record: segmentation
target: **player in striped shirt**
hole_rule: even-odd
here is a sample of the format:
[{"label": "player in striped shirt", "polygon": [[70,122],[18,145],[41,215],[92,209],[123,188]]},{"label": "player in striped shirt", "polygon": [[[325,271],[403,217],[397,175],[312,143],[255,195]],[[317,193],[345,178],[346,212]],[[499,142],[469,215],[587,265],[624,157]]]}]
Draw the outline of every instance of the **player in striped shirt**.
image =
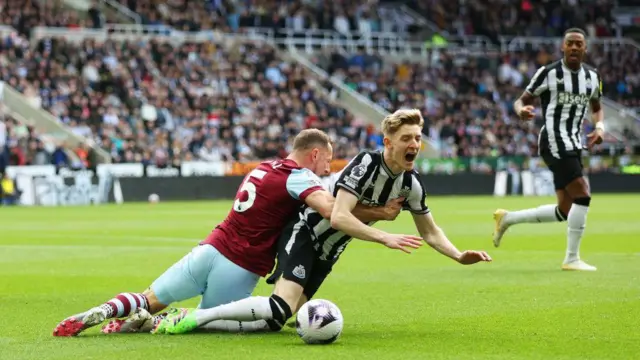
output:
[{"label": "player in striped shirt", "polygon": [[524,93],[514,104],[515,112],[525,121],[534,119],[534,99],[540,97],[544,124],[540,132],[539,145],[539,154],[553,174],[557,198],[557,203],[519,211],[510,211],[499,209],[494,212],[495,228],[493,241],[496,248],[500,245],[504,234],[510,226],[523,223],[535,223],[567,221],[568,225],[566,254],[562,266],[563,270],[595,271],[596,267],[589,265],[580,259],[579,249],[585,226],[591,198],[589,187],[583,176],[582,153],[582,122],[588,109],[590,109],[595,130],[587,135],[589,148],[602,142],[605,130],[600,99],[602,95],[602,83],[598,71],[582,63],[587,47],[585,32],[574,27],[565,32],[562,47],[564,55],[561,60],[538,69]]},{"label": "player in striped shirt", "polygon": [[[233,207],[225,219],[196,247],[156,279],[147,290],[141,293],[122,293],[103,304],[64,319],[54,329],[54,336],[74,336],[111,318],[131,317],[126,320],[113,320],[102,332],[135,332],[145,328],[147,322],[145,318],[138,319],[138,315],[159,312],[173,303],[203,295],[199,307],[206,308],[235,301],[250,296],[260,278],[270,273],[275,263],[278,241],[283,230],[292,218],[296,218],[302,205],[310,206],[325,216],[331,217],[334,199],[323,187],[318,175],[328,175],[332,156],[331,140],[327,134],[317,129],[305,129],[293,141],[293,150],[286,159],[263,162],[246,176],[237,192]],[[400,250],[403,246],[420,247],[420,239],[385,233],[385,245]],[[368,221],[385,219],[386,213],[383,208],[361,207],[353,210],[359,220]]]},{"label": "player in striped shirt", "polygon": [[421,144],[422,128],[424,121],[419,110],[400,110],[384,118],[382,125],[385,146],[384,153],[362,152],[351,161],[337,181],[334,192],[336,199],[330,220],[322,220],[305,212],[289,232],[279,240],[278,265],[271,278],[275,283],[274,291],[270,297],[252,297],[209,309],[184,309],[164,319],[154,332],[175,334],[187,332],[200,327],[210,328],[209,324],[231,319],[242,323],[238,326],[246,331],[279,330],[266,326],[269,321],[282,325],[307,301],[314,295],[331,271],[333,266],[352,237],[384,244],[384,232],[357,221],[350,213],[358,204],[369,204],[373,206],[382,206],[390,199],[405,198],[404,207],[411,212],[417,229],[424,241],[440,253],[464,265],[492,260],[484,251],[459,251],[435,222],[425,202],[426,193],[417,173],[412,169]]}]

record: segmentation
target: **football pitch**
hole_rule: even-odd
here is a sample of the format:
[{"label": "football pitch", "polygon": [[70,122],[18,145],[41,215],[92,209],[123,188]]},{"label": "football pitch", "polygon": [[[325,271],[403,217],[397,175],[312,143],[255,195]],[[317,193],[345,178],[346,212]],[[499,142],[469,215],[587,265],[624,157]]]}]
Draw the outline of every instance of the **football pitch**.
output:
[{"label": "football pitch", "polygon": [[[343,334],[336,343],[326,346],[305,346],[290,327],[277,334],[190,334],[175,336],[142,334],[102,335],[98,326],[74,338],[54,338],[51,334],[56,324],[66,316],[88,309],[123,291],[142,291],[168,267],[188,252],[228,212],[230,202],[210,202],[109,205],[91,207],[47,208],[0,208],[0,359],[251,359],[506,359],[638,359],[640,351],[640,195],[594,196],[581,253],[583,259],[599,268],[595,273],[562,272],[560,268],[565,248],[566,223],[520,225],[509,230],[500,249],[494,249],[491,240],[493,210],[497,207],[517,209],[555,202],[550,198],[432,197],[428,201],[436,220],[459,249],[485,249],[493,256],[494,263],[469,266],[458,265],[425,246],[409,255],[370,243],[353,241],[317,296],[337,303],[346,319]],[[416,234],[410,215],[402,214],[396,222],[376,225],[389,231]],[[269,295],[271,289],[262,279],[255,295]],[[180,304],[196,306],[197,299]]]}]

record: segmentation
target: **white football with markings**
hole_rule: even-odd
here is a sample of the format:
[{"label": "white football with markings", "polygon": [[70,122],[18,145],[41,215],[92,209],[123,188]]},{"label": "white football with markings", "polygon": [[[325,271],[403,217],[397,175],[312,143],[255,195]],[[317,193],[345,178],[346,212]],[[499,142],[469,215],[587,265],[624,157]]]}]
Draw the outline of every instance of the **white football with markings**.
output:
[{"label": "white football with markings", "polygon": [[297,333],[306,344],[329,344],[335,342],[341,334],[343,327],[343,317],[338,307],[333,303],[327,300],[319,299],[315,299],[304,304],[297,313],[296,322]]}]

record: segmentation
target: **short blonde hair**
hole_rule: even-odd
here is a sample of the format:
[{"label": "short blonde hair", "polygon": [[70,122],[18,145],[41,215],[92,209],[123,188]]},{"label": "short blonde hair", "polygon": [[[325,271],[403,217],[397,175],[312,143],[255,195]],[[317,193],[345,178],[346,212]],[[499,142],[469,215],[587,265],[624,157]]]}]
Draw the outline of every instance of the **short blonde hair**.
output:
[{"label": "short blonde hair", "polygon": [[328,148],[331,143],[331,139],[324,131],[313,128],[303,130],[294,138],[293,145],[293,150],[299,151],[303,151],[312,149],[316,147],[321,148]]},{"label": "short blonde hair", "polygon": [[406,125],[419,125],[422,129],[424,125],[424,120],[422,116],[421,111],[417,109],[400,109],[391,114],[387,115],[382,122],[382,131],[385,136],[390,136],[396,133],[401,126]]}]

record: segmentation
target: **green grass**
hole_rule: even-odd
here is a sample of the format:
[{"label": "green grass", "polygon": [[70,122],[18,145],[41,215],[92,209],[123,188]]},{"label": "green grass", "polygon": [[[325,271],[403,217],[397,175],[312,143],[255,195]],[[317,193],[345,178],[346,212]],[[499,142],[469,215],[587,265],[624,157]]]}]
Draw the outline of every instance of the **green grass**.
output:
[{"label": "green grass", "polygon": [[[353,242],[317,297],[332,300],[341,308],[345,318],[345,330],[337,343],[327,346],[306,346],[289,327],[279,334],[189,334],[181,336],[153,336],[148,334],[102,335],[96,327],[75,338],[53,338],[50,333],[59,320],[100,303],[123,291],[142,291],[163,271],[190,250],[227,213],[230,203],[172,203],[66,208],[0,208],[0,359],[273,359],[495,359],[633,359],[640,355],[640,215],[638,195],[598,196],[593,201],[582,249],[582,257],[600,269],[594,273],[561,272],[560,267],[564,255],[566,224],[532,224],[511,228],[500,250],[491,245],[492,213],[495,207],[522,208],[555,201],[541,198],[433,197],[429,203],[436,219],[459,249],[487,249],[494,258],[494,263],[463,267],[424,247],[410,256],[372,243]],[[403,214],[397,222],[378,225],[390,231],[415,233],[410,217]],[[271,288],[262,281],[255,294],[268,295]],[[196,306],[197,298],[183,304]]]}]

